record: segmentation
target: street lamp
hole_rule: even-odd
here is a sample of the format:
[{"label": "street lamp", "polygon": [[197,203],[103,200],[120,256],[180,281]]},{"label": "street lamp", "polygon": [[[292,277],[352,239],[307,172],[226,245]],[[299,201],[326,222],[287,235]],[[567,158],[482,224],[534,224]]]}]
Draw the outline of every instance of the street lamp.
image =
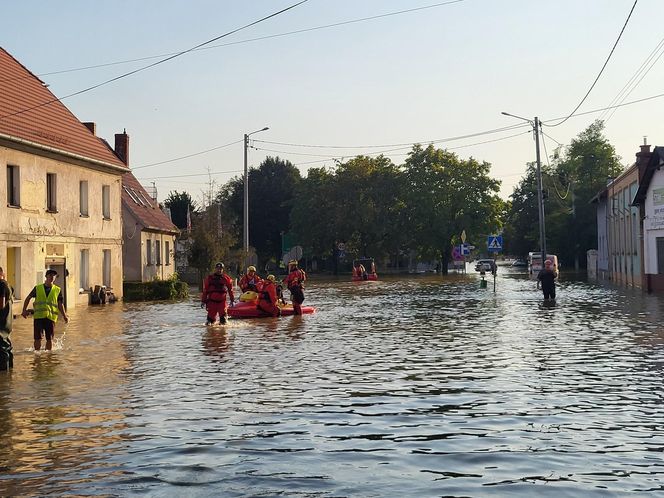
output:
[{"label": "street lamp", "polygon": [[539,140],[539,134],[541,127],[541,123],[537,117],[532,120],[505,112],[501,112],[501,114],[523,120],[531,124],[535,136],[536,152],[537,182],[539,226],[540,249],[541,253],[542,268],[544,268],[544,263],[547,257],[546,248],[545,219],[541,167]]},{"label": "street lamp", "polygon": [[249,186],[248,179],[248,154],[249,136],[269,129],[267,126],[261,129],[244,135],[244,189],[243,232],[243,258],[247,258],[249,247],[249,210],[248,187]]}]

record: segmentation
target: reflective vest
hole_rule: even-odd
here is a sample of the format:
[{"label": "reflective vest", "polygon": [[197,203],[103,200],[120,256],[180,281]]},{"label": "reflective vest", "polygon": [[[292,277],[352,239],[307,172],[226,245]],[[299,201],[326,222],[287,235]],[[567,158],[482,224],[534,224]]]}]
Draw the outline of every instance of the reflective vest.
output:
[{"label": "reflective vest", "polygon": [[57,322],[58,316],[58,297],[61,289],[56,285],[52,285],[51,289],[47,297],[46,295],[44,283],[36,286],[36,298],[34,304],[34,319],[47,318],[53,322]]}]

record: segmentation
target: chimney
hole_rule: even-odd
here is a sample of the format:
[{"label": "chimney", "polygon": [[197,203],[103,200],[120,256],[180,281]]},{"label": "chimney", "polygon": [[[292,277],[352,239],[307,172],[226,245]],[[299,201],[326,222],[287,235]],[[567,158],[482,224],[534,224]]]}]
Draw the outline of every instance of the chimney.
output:
[{"label": "chimney", "polygon": [[96,123],[92,122],[84,122],[83,125],[87,127],[92,134],[96,136]]},{"label": "chimney", "polygon": [[119,158],[125,165],[129,166],[129,136],[127,135],[126,129],[120,134],[115,134],[115,153]]},{"label": "chimney", "polygon": [[646,144],[648,138],[644,137],[644,144],[640,146],[640,151],[636,155],[636,163],[638,168],[638,172],[639,184],[642,183],[643,178],[648,164],[651,156],[650,145]]}]

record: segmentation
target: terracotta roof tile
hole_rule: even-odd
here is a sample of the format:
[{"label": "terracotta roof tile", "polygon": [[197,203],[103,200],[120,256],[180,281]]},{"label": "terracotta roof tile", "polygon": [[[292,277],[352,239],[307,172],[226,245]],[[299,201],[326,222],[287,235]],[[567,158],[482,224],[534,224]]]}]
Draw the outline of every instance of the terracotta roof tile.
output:
[{"label": "terracotta roof tile", "polygon": [[152,199],[145,189],[131,172],[122,174],[122,200],[123,204],[142,225],[148,229],[176,234],[178,234],[179,230],[159,207],[158,203]]},{"label": "terracotta roof tile", "polygon": [[[44,83],[4,50],[0,46],[0,134],[28,141],[118,167],[126,168],[125,164],[97,137],[70,112],[48,89]],[[55,101],[46,105],[39,105],[50,101]],[[36,107],[25,112],[20,112],[33,107]]]}]

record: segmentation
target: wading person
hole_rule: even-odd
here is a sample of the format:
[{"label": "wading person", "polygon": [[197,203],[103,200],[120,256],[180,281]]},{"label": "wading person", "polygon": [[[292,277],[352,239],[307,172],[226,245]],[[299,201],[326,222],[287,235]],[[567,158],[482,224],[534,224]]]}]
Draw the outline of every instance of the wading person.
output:
[{"label": "wading person", "polygon": [[45,275],[45,282],[34,287],[24,301],[22,313],[23,318],[27,318],[27,308],[31,299],[35,299],[34,306],[34,322],[33,326],[34,350],[37,351],[41,349],[41,340],[43,335],[46,341],[45,350],[51,350],[55,327],[59,314],[61,314],[66,324],[69,320],[64,305],[63,298],[60,287],[53,283],[58,274],[56,270],[48,269]]},{"label": "wading person", "polygon": [[201,307],[207,309],[207,320],[206,325],[214,324],[217,314],[221,324],[225,324],[227,320],[227,295],[232,306],[234,304],[233,281],[228,275],[224,273],[224,266],[222,262],[216,263],[214,273],[210,274],[204,281],[201,299]]},{"label": "wading person", "polygon": [[544,267],[539,273],[537,277],[537,289],[541,288],[545,300],[555,300],[556,296],[556,287],[555,280],[557,275],[553,268],[552,260],[546,260]]},{"label": "wading person", "polygon": [[298,268],[298,264],[297,260],[290,260],[288,267],[289,273],[283,281],[290,292],[294,310],[294,314],[298,315],[302,315],[301,305],[304,300],[304,283],[306,280],[306,275],[304,271]]},{"label": "wading person", "polygon": [[12,315],[13,294],[13,290],[5,280],[3,269],[0,266],[0,371],[8,370],[13,367],[13,354],[11,341],[9,337],[12,330],[13,314]]},{"label": "wading person", "polygon": [[273,317],[278,317],[281,313],[279,307],[277,306],[278,298],[276,286],[276,279],[274,275],[268,275],[266,279],[263,283],[262,289],[259,295],[259,298],[257,306],[259,310]]}]

